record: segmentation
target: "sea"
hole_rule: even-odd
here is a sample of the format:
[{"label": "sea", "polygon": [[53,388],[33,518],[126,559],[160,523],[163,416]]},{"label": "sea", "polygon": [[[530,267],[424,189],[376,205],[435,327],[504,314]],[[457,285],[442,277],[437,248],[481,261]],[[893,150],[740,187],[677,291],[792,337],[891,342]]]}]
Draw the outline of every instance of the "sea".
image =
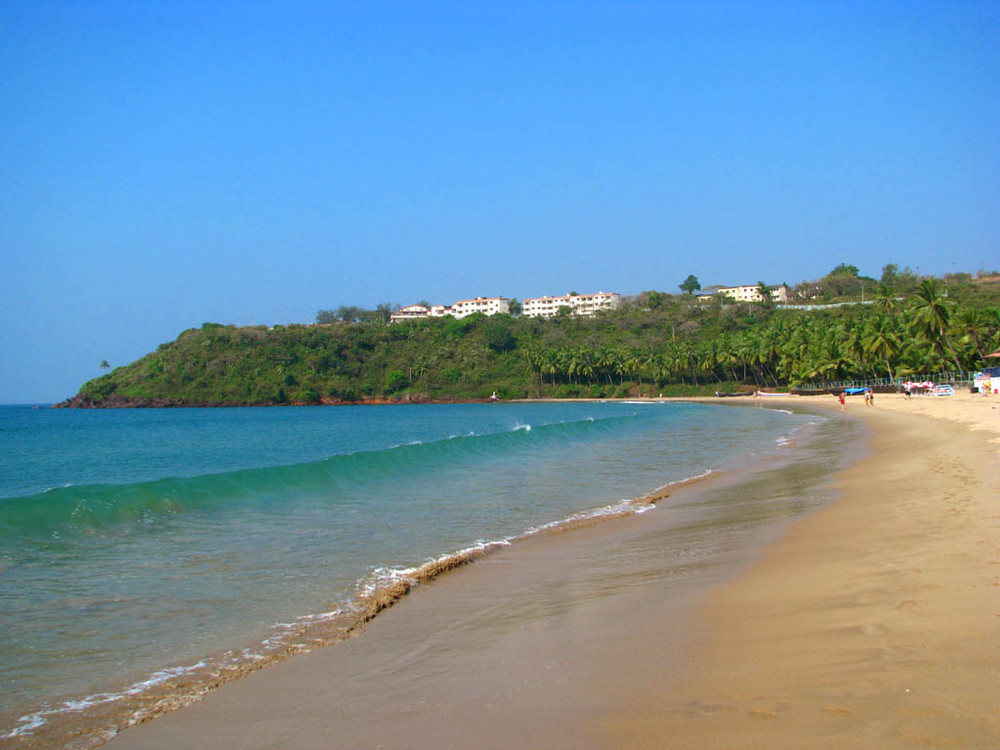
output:
[{"label": "sea", "polygon": [[[785,509],[761,511],[763,520],[804,512],[820,503],[822,476],[830,470],[829,450],[849,440],[841,419],[791,409],[680,402],[608,402],[449,404],[311,407],[73,410],[20,406],[0,406],[0,741],[14,745],[43,740],[59,747],[98,746],[124,725],[193,700],[210,687],[287,657],[351,637],[378,612],[430,577],[539,534],[646,513],[670,513],[669,488],[796,454],[818,468]],[[732,514],[732,526],[746,524],[746,506]],[[712,554],[703,537],[698,554]]]}]

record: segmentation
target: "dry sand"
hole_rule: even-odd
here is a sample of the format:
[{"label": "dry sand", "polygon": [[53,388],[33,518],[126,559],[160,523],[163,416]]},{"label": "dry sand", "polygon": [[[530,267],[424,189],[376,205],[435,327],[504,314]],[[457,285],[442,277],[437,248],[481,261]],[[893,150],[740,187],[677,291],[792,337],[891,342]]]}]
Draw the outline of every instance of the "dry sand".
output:
[{"label": "dry sand", "polygon": [[[586,595],[593,579],[577,589],[562,580],[540,580],[537,572],[557,570],[553,556],[579,555],[566,569],[583,565],[614,538],[627,550],[631,534],[645,534],[641,521],[582,533],[573,545],[541,543],[448,577],[376,620],[362,638],[273,667],[220,690],[193,706],[121,734],[113,748],[220,747],[504,747],[767,748],[1000,747],[1000,590],[998,556],[1000,545],[1000,399],[958,395],[948,398],[877,397],[873,408],[852,397],[846,411],[872,423],[871,454],[836,477],[842,495],[834,504],[792,524],[743,575],[711,591],[665,607],[642,575],[632,576],[631,615],[622,618],[620,596],[614,607],[573,607],[567,599]],[[496,601],[495,590],[529,585],[552,589],[531,600],[551,602],[552,611],[518,611],[514,600]],[[356,713],[377,703],[383,722],[356,735],[344,730]],[[481,648],[454,650],[451,632],[482,633]],[[800,399],[839,412],[837,400]],[[679,645],[693,633],[695,642],[683,650]],[[386,646],[412,642],[410,650]]]},{"label": "dry sand", "polygon": [[[610,746],[642,748],[1000,748],[1000,398],[959,393],[952,397],[876,396],[874,408],[857,398],[848,399],[847,412],[863,415],[873,426],[872,454],[836,478],[843,495],[835,504],[793,525],[746,574],[717,592],[701,613],[702,633],[680,683],[665,681],[658,691],[633,696],[633,705],[600,720]],[[829,408],[840,409],[831,396]]]}]

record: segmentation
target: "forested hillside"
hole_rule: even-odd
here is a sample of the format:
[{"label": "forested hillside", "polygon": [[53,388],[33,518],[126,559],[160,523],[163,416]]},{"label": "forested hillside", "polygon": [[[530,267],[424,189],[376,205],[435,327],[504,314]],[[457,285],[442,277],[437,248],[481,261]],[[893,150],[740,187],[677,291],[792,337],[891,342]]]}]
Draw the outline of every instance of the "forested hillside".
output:
[{"label": "forested hillside", "polygon": [[901,376],[947,369],[974,369],[983,365],[985,355],[1000,348],[1000,287],[999,280],[961,275],[946,282],[934,279],[914,280],[907,292],[887,287],[869,291],[866,303],[807,310],[764,303],[732,304],[719,299],[701,303],[692,296],[647,292],[627,299],[622,308],[589,318],[568,316],[545,319],[506,316],[427,319],[389,325],[382,316],[369,316],[362,322],[241,328],[211,323],[189,330],[135,362],[90,381],[65,406],[310,404],[385,400],[400,401],[484,399],[495,392],[500,398],[655,395],[688,394],[758,387],[781,387],[837,379]]}]

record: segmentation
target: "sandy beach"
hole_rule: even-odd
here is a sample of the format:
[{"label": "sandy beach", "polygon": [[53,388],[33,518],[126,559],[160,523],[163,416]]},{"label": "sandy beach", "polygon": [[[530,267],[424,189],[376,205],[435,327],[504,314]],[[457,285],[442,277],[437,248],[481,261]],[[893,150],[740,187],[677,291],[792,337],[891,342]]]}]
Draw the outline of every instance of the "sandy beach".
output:
[{"label": "sandy beach", "polygon": [[[658,574],[646,561],[629,566],[629,550],[645,545],[651,525],[641,517],[574,532],[574,541],[540,539],[510,554],[500,553],[432,583],[372,622],[363,637],[271,667],[214,692],[187,708],[125,731],[108,745],[115,748],[236,747],[656,747],[996,747],[1000,742],[997,686],[1000,682],[1000,460],[1000,399],[959,394],[946,398],[876,397],[874,408],[850,398],[844,418],[868,423],[867,454],[835,477],[837,501],[780,529],[735,579],[722,573],[715,587],[674,585],[671,602],[656,597]],[[793,400],[840,415],[835,398]],[[761,493],[770,476],[764,466],[756,484],[745,476],[739,480]],[[614,556],[616,576],[602,581],[601,559]],[[677,492],[703,492],[733,479],[719,479]],[[615,588],[615,597],[595,597],[595,587]],[[664,555],[661,568],[681,565]]]},{"label": "sandy beach", "polygon": [[793,525],[746,574],[714,594],[699,616],[699,635],[682,679],[635,698],[632,707],[604,718],[609,746],[698,748],[923,747],[987,748],[1000,746],[1000,482],[1000,399],[960,393],[946,398],[877,396],[873,408],[849,399],[846,412],[861,415],[872,425],[871,454],[837,477],[842,496],[834,505]]}]

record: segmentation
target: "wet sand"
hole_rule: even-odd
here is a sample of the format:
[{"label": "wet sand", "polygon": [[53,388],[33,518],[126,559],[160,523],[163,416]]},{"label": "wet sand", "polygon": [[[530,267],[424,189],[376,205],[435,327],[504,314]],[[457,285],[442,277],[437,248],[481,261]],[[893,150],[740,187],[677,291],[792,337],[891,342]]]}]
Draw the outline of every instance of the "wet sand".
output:
[{"label": "wet sand", "polygon": [[[190,707],[121,733],[110,748],[528,747],[985,747],[999,744],[996,690],[1000,639],[998,469],[1000,399],[938,399],[932,404],[879,396],[873,409],[851,399],[845,419],[860,416],[872,424],[871,453],[837,476],[841,497],[831,506],[790,524],[766,524],[722,552],[722,563],[705,566],[694,552],[678,558],[669,534],[683,533],[692,550],[713,538],[699,497],[780,494],[774,478],[793,476],[764,465],[757,476],[718,477],[677,492],[669,529],[648,514],[572,532],[572,538],[541,538],[483,560],[427,585],[372,622],[363,635],[335,647],[286,661],[217,690]],[[970,400],[971,416],[993,431],[974,432],[953,416]],[[840,409],[832,398],[819,408]]]},{"label": "wet sand", "polygon": [[965,394],[948,398],[877,396],[874,408],[850,398],[846,413],[862,415],[873,427],[872,454],[836,478],[843,496],[828,508],[796,523],[746,574],[717,592],[699,615],[699,636],[681,680],[644,694],[634,693],[634,705],[601,718],[608,746],[644,748],[844,748],[1000,748],[1000,398]]}]

